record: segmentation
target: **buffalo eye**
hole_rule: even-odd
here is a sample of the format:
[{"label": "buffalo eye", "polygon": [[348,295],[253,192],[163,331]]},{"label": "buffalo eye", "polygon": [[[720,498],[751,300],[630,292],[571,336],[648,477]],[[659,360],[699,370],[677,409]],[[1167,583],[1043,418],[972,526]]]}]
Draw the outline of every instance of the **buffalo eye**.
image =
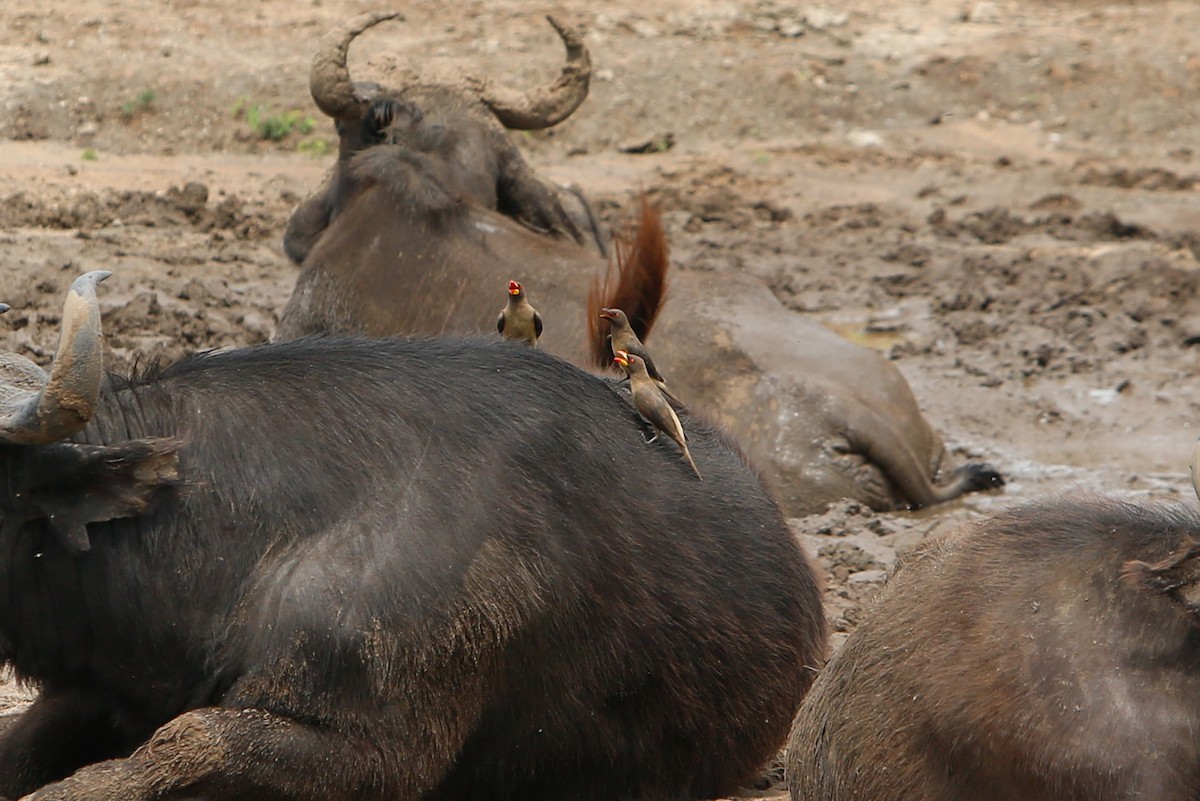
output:
[{"label": "buffalo eye", "polygon": [[367,116],[367,121],[374,132],[380,132],[391,124],[396,112],[396,105],[395,101],[387,100],[380,100],[371,104]]},{"label": "buffalo eye", "polygon": [[368,140],[377,143],[388,139],[388,131],[414,126],[422,120],[423,114],[418,108],[408,103],[392,99],[380,99],[371,104],[365,116],[365,127]]}]

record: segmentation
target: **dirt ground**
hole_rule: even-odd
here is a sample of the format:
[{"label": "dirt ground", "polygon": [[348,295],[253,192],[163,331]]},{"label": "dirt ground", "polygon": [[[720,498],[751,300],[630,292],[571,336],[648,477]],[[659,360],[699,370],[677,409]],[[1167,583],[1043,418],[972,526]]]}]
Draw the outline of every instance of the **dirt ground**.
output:
[{"label": "dirt ground", "polygon": [[[928,415],[956,453],[992,460],[1010,479],[1005,492],[918,514],[875,514],[848,502],[794,525],[829,577],[830,616],[840,638],[853,628],[896,556],[932,531],[1020,499],[1077,486],[1157,497],[1192,496],[1187,474],[1200,404],[1200,193],[1200,124],[1200,5],[1188,0],[843,0],[835,4],[687,0],[537,3],[520,0],[401,4],[407,18],[364,34],[351,53],[355,76],[383,80],[411,67],[435,77],[468,70],[527,87],[553,78],[562,52],[543,16],[549,11],[584,24],[596,70],[589,99],[569,121],[547,132],[515,135],[536,170],[587,190],[610,221],[643,189],[665,210],[675,270],[745,270],[762,276],[785,305],[895,359]],[[279,245],[288,210],[317,184],[331,160],[332,129],[307,98],[307,65],[321,32],[350,15],[377,6],[344,0],[175,0],[48,0],[0,5],[0,297],[14,309],[0,320],[0,345],[46,361],[55,344],[62,295],[73,276],[100,267],[115,273],[100,292],[112,363],[119,367],[143,352],[174,358],[195,349],[241,345],[268,339],[295,279]],[[0,712],[20,702],[20,692],[9,685]]]}]

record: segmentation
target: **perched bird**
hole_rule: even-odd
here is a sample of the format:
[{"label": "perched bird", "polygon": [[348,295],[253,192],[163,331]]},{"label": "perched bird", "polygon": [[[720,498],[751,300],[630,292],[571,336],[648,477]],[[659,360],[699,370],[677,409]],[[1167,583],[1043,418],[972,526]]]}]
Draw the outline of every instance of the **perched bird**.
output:
[{"label": "perched bird", "polygon": [[665,380],[654,364],[647,350],[630,325],[627,316],[623,310],[614,308],[602,308],[599,317],[610,320],[611,332],[609,339],[614,357],[620,351],[637,356],[644,362],[647,374],[653,379],[662,393],[673,403],[682,407],[682,403],[667,387]]},{"label": "perched bird", "polygon": [[[674,410],[663,395],[657,383],[648,374],[645,359],[618,349],[613,360],[625,369],[630,379],[630,387],[634,408],[659,431],[664,432],[678,444],[687,462],[698,478],[703,479],[690,453],[682,426]],[[650,441],[657,439],[657,434]]]},{"label": "perched bird", "polygon": [[543,324],[540,315],[529,302],[520,283],[510,279],[508,286],[509,297],[506,305],[497,318],[497,331],[506,338],[525,342],[535,348],[543,330]]}]

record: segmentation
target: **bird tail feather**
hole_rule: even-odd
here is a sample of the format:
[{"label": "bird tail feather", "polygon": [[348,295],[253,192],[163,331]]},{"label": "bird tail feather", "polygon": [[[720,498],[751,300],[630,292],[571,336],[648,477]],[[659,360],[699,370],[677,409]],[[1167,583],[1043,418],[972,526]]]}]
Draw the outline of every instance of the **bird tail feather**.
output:
[{"label": "bird tail feather", "polygon": [[604,276],[594,278],[589,292],[587,306],[589,341],[593,364],[602,367],[611,366],[613,356],[609,342],[610,322],[599,317],[601,308],[618,308],[624,311],[635,334],[645,343],[666,299],[667,274],[669,265],[667,244],[660,212],[642,194],[640,220],[635,230],[614,235],[614,249]]}]

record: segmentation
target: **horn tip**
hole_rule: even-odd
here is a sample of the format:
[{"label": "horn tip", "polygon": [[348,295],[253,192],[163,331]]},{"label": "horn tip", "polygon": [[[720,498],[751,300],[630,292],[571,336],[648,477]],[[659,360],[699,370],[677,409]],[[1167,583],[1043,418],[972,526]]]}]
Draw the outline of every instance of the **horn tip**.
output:
[{"label": "horn tip", "polygon": [[73,293],[82,295],[90,291],[94,291],[96,285],[110,277],[113,272],[106,270],[96,270],[83,274],[74,280],[69,291]]},{"label": "horn tip", "polygon": [[0,303],[0,315],[9,311],[11,307],[7,304],[3,303]]},{"label": "horn tip", "polygon": [[352,21],[352,27],[359,30],[360,32],[383,22],[391,20],[405,21],[404,13],[396,10],[390,11],[378,11],[365,13],[359,17]]},{"label": "horn tip", "polygon": [[563,22],[553,15],[547,14],[546,17],[547,22],[555,29],[559,36],[565,40],[572,39],[578,39],[582,36],[579,28]]}]

